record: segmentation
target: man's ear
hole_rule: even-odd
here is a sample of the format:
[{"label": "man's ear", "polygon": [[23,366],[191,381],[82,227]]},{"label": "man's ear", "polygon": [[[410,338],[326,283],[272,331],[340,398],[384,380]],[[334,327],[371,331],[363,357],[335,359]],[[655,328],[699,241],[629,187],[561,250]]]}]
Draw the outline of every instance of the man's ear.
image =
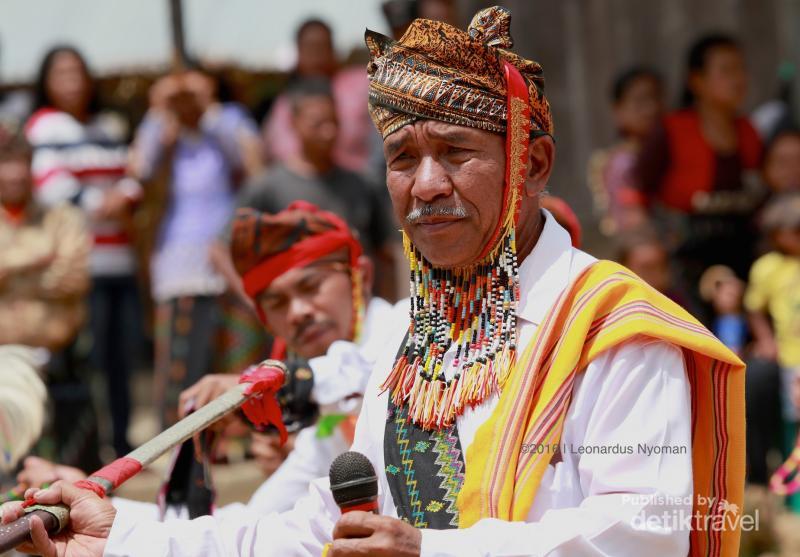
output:
[{"label": "man's ear", "polygon": [[528,161],[527,176],[525,184],[525,195],[528,197],[538,196],[545,188],[552,172],[555,159],[555,145],[551,136],[544,135],[531,140],[528,151]]},{"label": "man's ear", "polygon": [[372,297],[372,290],[374,282],[374,265],[372,259],[364,255],[362,255],[358,258],[356,272],[360,273],[362,281],[362,289],[366,300]]}]

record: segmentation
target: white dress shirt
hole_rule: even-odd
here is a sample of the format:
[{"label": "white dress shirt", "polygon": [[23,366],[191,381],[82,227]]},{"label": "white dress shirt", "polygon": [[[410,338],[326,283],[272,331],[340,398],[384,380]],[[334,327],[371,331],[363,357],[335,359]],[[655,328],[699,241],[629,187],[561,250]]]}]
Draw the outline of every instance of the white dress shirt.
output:
[{"label": "white dress shirt", "polygon": [[[321,414],[343,414],[358,415],[362,399],[351,395],[363,395],[372,369],[388,340],[385,336],[386,328],[377,325],[393,320],[398,311],[404,311],[406,306],[393,306],[385,300],[373,297],[367,306],[364,318],[364,332],[357,344],[349,341],[334,341],[325,355],[313,358],[308,362],[315,376],[311,396],[320,406]],[[317,425],[312,425],[298,432],[293,449],[278,469],[261,484],[246,504],[233,503],[214,509],[214,516],[227,520],[235,520],[243,516],[259,515],[290,510],[297,500],[306,494],[312,481],[327,474],[333,459],[350,448],[350,442],[339,428],[335,428],[331,435],[321,438],[317,436]],[[157,504],[114,498],[113,503],[118,513],[124,514],[127,520],[160,520],[160,511]],[[164,517],[168,519],[189,517],[186,508],[169,508]]]},{"label": "white dress shirt", "polygon": [[[562,435],[562,460],[550,464],[541,481],[536,497],[524,523],[485,519],[466,529],[436,531],[422,530],[422,555],[426,557],[623,556],[671,557],[688,554],[689,533],[672,519],[659,522],[656,518],[691,513],[692,482],[690,392],[681,351],[670,344],[639,337],[596,358],[576,380]],[[329,492],[327,477],[312,482],[309,493],[289,512],[239,518],[235,521],[205,517],[191,521],[133,522],[118,514],[106,546],[106,556],[234,556],[318,557],[340,515]],[[518,310],[519,346],[525,346],[562,290],[595,259],[571,246],[569,235],[545,210],[546,223],[536,247],[520,266],[521,302]],[[367,455],[379,475],[379,507],[382,515],[397,516],[384,471],[384,438],[388,393],[379,393],[379,387],[391,368],[407,326],[407,316],[389,325],[396,329],[369,381],[352,449]],[[479,426],[490,416],[497,403],[496,395],[457,419],[462,449],[469,447]],[[632,447],[632,452],[608,452],[608,446]],[[672,451],[656,450],[647,455],[647,448],[672,447]]]}]

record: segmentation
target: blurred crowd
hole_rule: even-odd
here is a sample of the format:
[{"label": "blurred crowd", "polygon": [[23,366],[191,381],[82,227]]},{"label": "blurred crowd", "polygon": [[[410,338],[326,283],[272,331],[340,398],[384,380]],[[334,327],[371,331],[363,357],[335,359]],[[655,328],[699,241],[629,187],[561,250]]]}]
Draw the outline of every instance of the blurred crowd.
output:
[{"label": "blurred crowd", "polygon": [[[53,48],[43,59],[29,107],[10,96],[0,106],[0,344],[19,344],[37,348],[51,402],[49,425],[35,452],[61,463],[90,470],[100,465],[99,439],[109,442],[117,456],[128,452],[132,373],[139,368],[154,370],[154,402],[163,428],[177,420],[179,393],[209,373],[238,372],[283,348],[262,327],[230,259],[230,219],[239,206],[275,213],[302,199],[345,218],[376,265],[375,294],[392,302],[402,296],[404,266],[397,228],[385,190],[382,143],[367,114],[367,77],[358,55],[347,65],[336,60],[331,28],[319,19],[305,21],[296,31],[297,64],[278,93],[254,109],[226,100],[223,83],[193,63],[158,79],[149,90],[149,110],[133,129],[99,99],[90,69],[80,52],[66,45]],[[627,69],[610,85],[610,105],[619,140],[588,160],[588,180],[602,234],[615,243],[618,260],[701,319],[719,338],[748,361],[748,466],[750,483],[765,485],[774,466],[771,455],[789,452],[796,436],[800,401],[800,136],[789,94],[784,90],[750,117],[743,113],[748,77],[741,45],[731,36],[716,34],[699,38],[686,55],[685,90],[679,109],[669,109],[660,73],[646,66]],[[394,0],[384,3],[384,12],[395,37],[417,16],[455,22],[454,3],[446,0]],[[580,243],[580,223],[564,201],[551,197],[544,202]],[[107,391],[95,402],[89,385],[99,376]],[[98,432],[97,409],[111,417],[108,431]]]},{"label": "blurred crowd", "polygon": [[[44,55],[33,90],[8,91],[0,99],[0,344],[32,347],[23,357],[41,367],[50,400],[49,421],[33,452],[61,464],[92,471],[109,458],[130,452],[131,382],[134,372],[153,370],[153,403],[162,429],[179,419],[179,394],[210,373],[238,373],[268,356],[284,356],[285,344],[266,333],[230,256],[231,222],[237,207],[275,213],[302,199],[345,219],[374,263],[373,293],[392,302],[405,294],[399,289],[402,248],[385,187],[382,142],[367,113],[366,52],[352,54],[345,63],[335,57],[333,30],[321,19],[307,19],[295,30],[297,65],[265,99],[250,107],[231,101],[226,84],[215,73],[190,60],[153,82],[148,91],[148,109],[138,121],[105,103],[85,57],[71,45],[57,45]],[[447,0],[390,0],[383,5],[388,24],[398,36],[416,16],[454,21],[454,2]],[[284,400],[296,400],[297,420],[313,421],[314,410],[301,380],[289,382],[299,393],[284,393]],[[19,431],[19,422],[0,423],[6,441]],[[4,469],[14,460],[7,450]]]},{"label": "blurred crowd", "polygon": [[[732,35],[712,34],[697,39],[686,56],[684,92],[678,109],[670,109],[665,98],[665,85],[657,70],[643,66],[622,71],[611,87],[610,104],[619,138],[614,145],[596,152],[588,164],[588,180],[602,233],[616,244],[619,260],[659,290],[689,310],[747,362],[748,481],[751,485],[766,486],[778,460],[790,454],[795,444],[800,404],[800,131],[787,82],[774,98],[757,108],[750,117],[742,112],[749,80],[742,47]],[[789,502],[796,512],[800,507],[796,496]]]}]

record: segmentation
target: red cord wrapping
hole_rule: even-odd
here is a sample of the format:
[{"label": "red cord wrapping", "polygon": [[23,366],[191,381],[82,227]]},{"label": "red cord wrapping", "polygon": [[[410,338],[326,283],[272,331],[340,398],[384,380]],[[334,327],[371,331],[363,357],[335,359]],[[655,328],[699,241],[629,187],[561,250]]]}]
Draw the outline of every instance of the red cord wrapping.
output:
[{"label": "red cord wrapping", "polygon": [[75,482],[75,486],[95,492],[98,496],[103,497],[107,494],[105,488],[102,484],[92,480],[93,477],[101,478],[109,482],[113,490],[138,473],[142,468],[142,464],[138,461],[129,457],[121,457],[92,474],[88,479]]}]

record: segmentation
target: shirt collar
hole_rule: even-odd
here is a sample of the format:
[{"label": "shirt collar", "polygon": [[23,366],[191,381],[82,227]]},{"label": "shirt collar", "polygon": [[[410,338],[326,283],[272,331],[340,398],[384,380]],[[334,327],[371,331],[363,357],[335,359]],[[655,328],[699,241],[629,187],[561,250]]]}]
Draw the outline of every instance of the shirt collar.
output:
[{"label": "shirt collar", "polygon": [[21,212],[11,211],[0,203],[0,220],[4,220],[13,227],[19,227],[35,220],[39,216],[40,210],[37,204],[30,200],[23,208]]},{"label": "shirt collar", "polygon": [[558,223],[549,211],[541,209],[545,222],[539,238],[531,253],[522,262],[519,269],[521,298],[517,311],[517,317],[539,326],[546,313],[569,282],[571,274],[573,255],[577,250],[572,247],[569,233]]}]

